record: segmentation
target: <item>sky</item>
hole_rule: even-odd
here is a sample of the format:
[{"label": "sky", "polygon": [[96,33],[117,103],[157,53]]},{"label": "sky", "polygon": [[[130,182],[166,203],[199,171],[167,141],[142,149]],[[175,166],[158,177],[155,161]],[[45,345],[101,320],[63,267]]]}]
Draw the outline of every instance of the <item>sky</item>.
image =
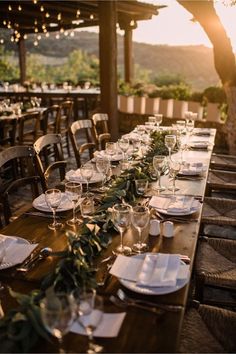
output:
[{"label": "sky", "polygon": [[[184,45],[195,45],[202,44],[211,48],[211,44],[202,28],[198,23],[190,21],[193,16],[174,0],[141,0],[152,4],[157,5],[168,5],[168,7],[159,10],[159,15],[154,17],[150,20],[138,22],[138,28],[133,31],[133,41],[142,42],[153,44]],[[236,6],[226,6],[223,4],[224,0],[218,0],[215,5],[217,12],[220,17],[222,22],[231,41],[234,51],[236,51]]]}]

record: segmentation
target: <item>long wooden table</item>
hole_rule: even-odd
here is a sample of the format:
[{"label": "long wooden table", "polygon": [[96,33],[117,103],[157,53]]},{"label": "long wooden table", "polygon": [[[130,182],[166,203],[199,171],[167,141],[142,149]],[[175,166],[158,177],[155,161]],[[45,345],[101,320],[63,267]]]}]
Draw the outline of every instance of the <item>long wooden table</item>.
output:
[{"label": "long wooden table", "polygon": [[[124,288],[115,277],[110,277],[105,286],[99,288],[98,291],[105,297],[105,312],[126,312],[126,316],[117,338],[96,338],[96,342],[103,344],[105,352],[123,353],[174,352],[178,350],[180,334],[190,286],[190,282],[180,290],[170,294],[150,296],[133,293]],[[38,242],[40,247],[50,246],[54,251],[63,250],[67,244],[66,230],[70,228],[66,224],[63,229],[55,232],[48,229],[48,224],[52,220],[36,216],[22,216],[0,231],[4,234],[23,237],[31,241]],[[190,273],[192,270],[197,243],[201,217],[202,206],[194,216],[194,220],[188,223],[174,223],[174,238],[147,236],[150,251],[155,252],[184,254],[191,258]],[[0,280],[6,285],[11,287],[16,291],[26,293],[40,286],[40,280],[57,264],[57,259],[50,257],[40,262],[38,266],[25,274],[18,273],[15,268],[0,272]],[[119,288],[123,288],[127,294],[134,297],[153,301],[153,302],[180,306],[180,310],[175,312],[166,311],[160,316],[141,309],[130,307],[123,309],[115,306],[109,300],[109,296],[116,293]],[[180,193],[204,197],[207,175],[207,171],[205,178],[201,180],[177,180],[176,184],[180,187]],[[64,337],[64,346],[68,352],[85,352],[87,348],[87,337],[70,333]],[[97,261],[99,266],[97,278],[101,279],[106,271],[106,263],[101,263],[101,259],[106,258],[120,242],[119,236],[115,234],[110,245]],[[186,151],[184,158],[193,159],[204,162],[208,168],[212,150],[206,151]],[[40,342],[34,350],[36,352],[57,352],[58,348],[56,343],[53,339],[52,343]],[[2,298],[3,309],[6,311],[15,305],[14,301],[8,294],[5,289]],[[124,244],[132,245],[137,236],[132,228],[124,236]],[[167,184],[167,176],[162,176],[162,183]],[[213,129],[210,140],[214,142],[215,133]],[[68,212],[63,215],[70,217],[72,213]],[[200,137],[201,140],[208,139]]]}]

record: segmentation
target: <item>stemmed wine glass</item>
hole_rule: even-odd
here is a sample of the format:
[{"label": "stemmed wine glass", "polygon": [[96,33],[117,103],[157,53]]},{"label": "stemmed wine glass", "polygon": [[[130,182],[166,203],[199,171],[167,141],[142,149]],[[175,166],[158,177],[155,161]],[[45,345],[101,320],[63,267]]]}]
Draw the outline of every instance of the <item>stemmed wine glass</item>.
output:
[{"label": "stemmed wine glass", "polygon": [[62,195],[61,191],[58,189],[47,189],[45,193],[45,200],[49,208],[52,210],[53,214],[53,223],[48,225],[48,228],[52,230],[54,230],[58,229],[62,227],[62,223],[56,221],[56,211],[60,204],[61,203]]},{"label": "stemmed wine glass", "polygon": [[69,332],[71,326],[74,321],[75,317],[75,305],[74,300],[72,296],[65,293],[58,294],[53,294],[53,296],[49,296],[44,298],[40,303],[40,309],[42,321],[45,327],[52,335],[58,339],[59,343],[59,353],[65,353],[65,350],[63,348],[63,336]]},{"label": "stemmed wine glass", "polygon": [[89,182],[92,178],[94,173],[94,169],[92,165],[90,164],[86,164],[80,167],[80,172],[83,179],[85,179],[87,188],[87,194],[89,191]]},{"label": "stemmed wine glass", "polygon": [[82,193],[82,184],[78,182],[68,182],[66,183],[65,184],[65,192],[67,197],[73,204],[73,218],[69,220],[67,220],[67,224],[73,226],[81,222],[80,221],[77,217],[76,214],[76,206],[78,202],[81,197]]},{"label": "stemmed wine glass", "polygon": [[115,154],[116,150],[116,143],[114,142],[106,142],[105,147],[105,151],[109,157],[110,163],[112,160],[112,156]]},{"label": "stemmed wine glass", "polygon": [[131,217],[133,226],[137,229],[139,237],[138,238],[138,242],[133,245],[132,250],[135,252],[140,253],[147,250],[147,244],[142,241],[142,231],[147,225],[149,221],[150,215],[148,207],[138,205],[134,207],[133,206],[132,215]]},{"label": "stemmed wine glass", "polygon": [[96,167],[99,173],[101,173],[103,177],[102,183],[102,187],[99,189],[103,192],[104,190],[104,192],[108,189],[104,186],[106,179],[107,175],[110,169],[110,160],[105,157],[99,157],[97,158],[96,159]]},{"label": "stemmed wine glass", "polygon": [[115,252],[119,254],[128,254],[131,252],[131,248],[123,245],[123,235],[126,229],[130,226],[131,220],[131,213],[132,209],[130,205],[124,204],[117,204],[113,206],[112,218],[115,226],[119,231],[120,235],[120,245],[117,247]]},{"label": "stemmed wine glass", "polygon": [[122,150],[123,160],[125,160],[125,153],[128,151],[129,147],[130,144],[129,139],[123,138],[119,140],[118,139],[118,144],[120,149]]},{"label": "stemmed wine glass", "polygon": [[157,174],[158,180],[158,185],[155,189],[160,192],[165,190],[166,189],[165,187],[161,185],[161,174],[163,171],[165,167],[166,163],[166,156],[162,155],[157,155],[153,157],[153,167],[154,169]]},{"label": "stemmed wine glass", "polygon": [[164,114],[156,114],[158,113],[154,114],[156,120],[156,124],[158,128],[158,130],[161,123],[162,123],[163,115]]},{"label": "stemmed wine glass", "polygon": [[170,189],[174,195],[175,191],[179,190],[180,189],[176,187],[175,183],[176,179],[176,175],[178,174],[181,168],[181,161],[172,159],[169,162],[169,176],[173,178],[173,182],[172,186],[167,189]]},{"label": "stemmed wine glass", "polygon": [[171,159],[171,152],[174,148],[176,143],[176,135],[166,135],[165,138],[165,146],[167,147],[169,154],[169,159]]}]

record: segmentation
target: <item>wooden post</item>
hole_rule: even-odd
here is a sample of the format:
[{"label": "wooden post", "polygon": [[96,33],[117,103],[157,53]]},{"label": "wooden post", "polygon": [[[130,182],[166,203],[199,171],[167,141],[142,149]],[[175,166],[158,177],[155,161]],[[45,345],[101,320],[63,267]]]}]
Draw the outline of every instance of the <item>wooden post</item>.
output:
[{"label": "wooden post", "polygon": [[108,122],[112,140],[115,141],[119,138],[119,128],[117,104],[117,47],[116,24],[116,0],[112,0],[110,1],[99,1],[99,47],[100,69],[101,102],[101,112],[108,114],[109,118]]},{"label": "wooden post", "polygon": [[133,63],[132,36],[132,31],[131,27],[127,26],[125,29],[124,38],[124,71],[125,82],[130,83],[132,82],[133,78]]},{"label": "wooden post", "polygon": [[24,38],[20,38],[19,42],[18,43],[19,62],[20,72],[20,83],[23,85],[26,80],[26,53],[25,42]]}]

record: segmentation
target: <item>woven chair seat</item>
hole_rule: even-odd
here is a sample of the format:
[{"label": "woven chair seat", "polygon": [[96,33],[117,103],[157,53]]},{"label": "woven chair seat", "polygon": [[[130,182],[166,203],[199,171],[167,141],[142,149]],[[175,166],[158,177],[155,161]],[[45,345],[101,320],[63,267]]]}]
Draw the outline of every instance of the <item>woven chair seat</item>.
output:
[{"label": "woven chair seat", "polygon": [[189,308],[186,312],[184,319],[183,328],[181,333],[180,348],[180,352],[185,353],[212,353],[235,352],[236,348],[236,338],[235,334],[236,322],[236,314],[235,312],[207,305],[200,305],[198,309],[193,308]]},{"label": "woven chair seat", "polygon": [[212,171],[209,171],[208,179],[207,184],[208,182],[208,188],[215,189],[221,189],[232,190],[236,190],[236,172],[226,171],[210,170]]},{"label": "woven chair seat", "polygon": [[236,226],[236,200],[227,199],[221,198],[209,197],[204,198],[203,208],[201,222],[204,223],[219,225],[227,225]]},{"label": "woven chair seat", "polygon": [[211,163],[210,167],[214,169],[217,169],[229,171],[235,171],[236,173],[236,157],[231,155],[215,154],[213,154],[211,160],[210,164]]},{"label": "woven chair seat", "polygon": [[211,285],[219,287],[224,287],[232,289],[236,289],[236,242],[232,240],[217,239],[213,238],[210,238],[206,241],[199,242],[196,258],[195,270],[197,275],[204,274],[204,283],[207,285]]}]

